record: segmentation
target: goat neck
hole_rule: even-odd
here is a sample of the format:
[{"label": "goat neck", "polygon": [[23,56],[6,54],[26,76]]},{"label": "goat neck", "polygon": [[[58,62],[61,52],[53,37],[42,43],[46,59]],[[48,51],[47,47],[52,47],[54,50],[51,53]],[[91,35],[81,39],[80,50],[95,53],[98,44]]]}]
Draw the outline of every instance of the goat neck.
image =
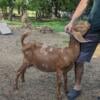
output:
[{"label": "goat neck", "polygon": [[72,36],[70,36],[70,38],[69,47],[73,54],[74,55],[76,56],[74,56],[75,58],[79,55],[80,49],[80,43]]}]

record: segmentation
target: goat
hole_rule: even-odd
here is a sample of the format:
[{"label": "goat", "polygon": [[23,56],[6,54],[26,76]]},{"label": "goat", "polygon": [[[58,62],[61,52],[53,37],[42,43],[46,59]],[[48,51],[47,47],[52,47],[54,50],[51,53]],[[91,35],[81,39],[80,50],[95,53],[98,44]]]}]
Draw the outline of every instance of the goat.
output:
[{"label": "goat", "polygon": [[77,59],[79,55],[80,51],[80,42],[86,42],[86,40],[81,36],[84,35],[89,28],[89,24],[85,23],[80,23],[82,24],[76,24],[74,27],[73,31],[70,36],[70,42],[68,47],[60,48],[56,48],[49,46],[47,46],[41,43],[25,43],[24,40],[28,35],[28,33],[24,33],[21,38],[22,50],[22,51],[24,55],[23,63],[19,69],[18,69],[15,81],[15,88],[18,89],[18,80],[21,75],[22,82],[26,81],[25,80],[24,75],[26,71],[26,69],[30,67],[31,66],[33,66],[42,71],[47,72],[56,72],[56,77],[57,81],[56,87],[57,85],[56,90],[57,100],[62,100],[61,93],[61,79],[63,75],[64,81],[64,89],[66,93],[67,91],[67,72],[70,70]]}]

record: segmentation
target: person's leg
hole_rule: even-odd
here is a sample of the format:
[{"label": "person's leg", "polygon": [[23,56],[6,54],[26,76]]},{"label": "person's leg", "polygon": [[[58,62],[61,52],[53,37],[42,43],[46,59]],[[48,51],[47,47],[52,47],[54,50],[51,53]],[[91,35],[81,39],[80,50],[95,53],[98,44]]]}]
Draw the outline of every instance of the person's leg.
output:
[{"label": "person's leg", "polygon": [[81,44],[81,50],[79,58],[78,58],[76,63],[75,64],[75,83],[74,88],[70,91],[69,92],[67,95],[69,100],[73,100],[78,96],[80,95],[81,91],[81,82],[83,74],[84,68],[84,62],[89,62],[90,61],[95,50],[98,43],[96,42],[91,42],[87,43]]},{"label": "person's leg", "polygon": [[74,89],[77,90],[81,90],[81,82],[84,70],[84,63],[83,62],[81,63],[77,63],[76,61],[75,66],[75,84]]},{"label": "person's leg", "polygon": [[100,96],[99,97],[98,95],[97,100],[100,100]]}]

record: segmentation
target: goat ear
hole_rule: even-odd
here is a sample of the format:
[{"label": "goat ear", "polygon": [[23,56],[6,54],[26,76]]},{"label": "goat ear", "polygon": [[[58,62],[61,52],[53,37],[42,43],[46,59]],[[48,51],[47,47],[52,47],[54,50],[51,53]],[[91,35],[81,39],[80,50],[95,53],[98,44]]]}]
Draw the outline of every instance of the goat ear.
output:
[{"label": "goat ear", "polygon": [[72,32],[71,34],[75,39],[81,43],[87,42],[89,41],[85,39],[80,32]]}]

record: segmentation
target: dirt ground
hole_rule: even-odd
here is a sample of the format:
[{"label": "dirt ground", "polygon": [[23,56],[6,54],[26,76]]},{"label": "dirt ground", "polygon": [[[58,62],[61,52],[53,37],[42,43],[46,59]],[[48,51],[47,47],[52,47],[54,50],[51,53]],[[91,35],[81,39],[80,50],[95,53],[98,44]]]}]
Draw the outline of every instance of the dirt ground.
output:
[{"label": "dirt ground", "polygon": [[[25,83],[19,82],[19,89],[18,91],[14,91],[13,88],[14,79],[16,74],[16,71],[20,66],[22,62],[22,56],[20,40],[21,34],[23,30],[24,29],[15,29],[14,32],[14,34],[10,35],[0,35],[0,100],[56,100],[55,89],[56,89],[55,84],[56,76],[55,78],[55,73],[45,73],[33,68],[28,69],[25,75],[26,77],[26,81]],[[100,46],[99,46],[96,51],[92,60],[91,63],[86,63],[85,66],[85,70],[82,83],[82,87],[83,87],[81,96],[76,100],[96,100],[96,96],[99,95],[100,95],[100,50]],[[45,43],[49,45],[57,46],[58,47],[62,47],[66,46],[68,41],[67,40],[68,36],[66,34],[62,33],[52,33],[44,34],[34,30],[32,33],[31,37],[30,39]],[[73,68],[68,74],[68,88],[70,89],[73,87],[74,83],[74,73]],[[67,100],[67,96],[64,93],[63,89],[62,87],[63,100]]]}]

